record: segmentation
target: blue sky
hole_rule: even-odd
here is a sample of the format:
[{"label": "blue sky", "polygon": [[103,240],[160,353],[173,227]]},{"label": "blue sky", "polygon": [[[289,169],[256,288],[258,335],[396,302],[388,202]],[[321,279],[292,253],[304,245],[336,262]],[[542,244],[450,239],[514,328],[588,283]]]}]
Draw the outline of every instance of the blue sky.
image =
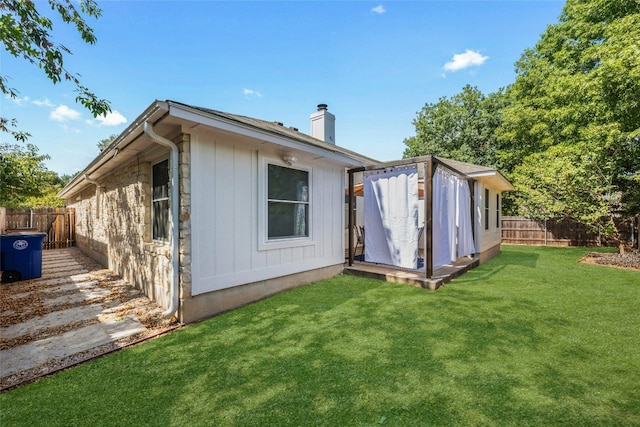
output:
[{"label": "blue sky", "polygon": [[[88,19],[99,40],[95,45],[85,45],[72,27],[57,24],[52,36],[74,53],[64,61],[68,69],[81,75],[82,82],[100,97],[110,100],[113,114],[97,120],[75,100],[74,86],[65,82],[53,85],[38,68],[1,51],[0,60],[1,73],[10,78],[9,84],[20,92],[17,100],[2,99],[2,117],[17,118],[21,129],[31,132],[30,142],[38,146],[42,154],[49,154],[48,168],[62,174],[80,171],[98,154],[96,143],[112,134],[118,134],[156,99],[174,101],[280,122],[309,134],[309,115],[323,102],[336,117],[336,143],[382,161],[401,159],[404,148],[403,140],[415,134],[412,121],[424,105],[459,93],[465,84],[476,86],[486,94],[511,84],[515,78],[514,65],[525,49],[533,47],[548,25],[556,23],[564,1],[431,1],[413,1],[97,1],[104,13],[98,20]],[[42,14],[51,15],[44,0],[37,1]],[[4,142],[13,142],[4,134],[0,134]]]}]

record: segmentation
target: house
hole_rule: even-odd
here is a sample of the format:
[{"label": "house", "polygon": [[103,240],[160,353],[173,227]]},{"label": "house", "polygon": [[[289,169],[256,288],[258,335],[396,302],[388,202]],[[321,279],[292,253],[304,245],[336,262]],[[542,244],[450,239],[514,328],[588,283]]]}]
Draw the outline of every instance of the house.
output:
[{"label": "house", "polygon": [[78,247],[140,289],[172,313],[177,310],[179,321],[188,323],[237,307],[293,287],[334,276],[342,271],[344,260],[344,195],[346,169],[374,163],[372,159],[335,145],[335,118],[322,103],[311,116],[312,137],[278,123],[196,107],[173,101],[155,101],[94,160],[58,194],[77,212],[76,233]]},{"label": "house", "polygon": [[[76,240],[79,248],[139,288],[165,308],[165,315],[176,314],[181,323],[190,323],[246,304],[294,287],[335,276],[343,271],[346,242],[352,240],[343,232],[349,222],[344,213],[348,171],[376,168],[379,161],[335,145],[335,118],[322,103],[310,117],[311,136],[277,122],[271,122],[171,101],[155,101],[126,129],[59,193],[76,212]],[[501,180],[491,190],[491,173],[474,170],[466,174],[488,184],[476,188],[476,193],[486,187],[490,198],[506,188]],[[489,255],[499,250],[499,231],[493,226],[486,230],[491,237],[480,247]],[[488,211],[480,211],[477,221],[496,217],[492,206]]]}]

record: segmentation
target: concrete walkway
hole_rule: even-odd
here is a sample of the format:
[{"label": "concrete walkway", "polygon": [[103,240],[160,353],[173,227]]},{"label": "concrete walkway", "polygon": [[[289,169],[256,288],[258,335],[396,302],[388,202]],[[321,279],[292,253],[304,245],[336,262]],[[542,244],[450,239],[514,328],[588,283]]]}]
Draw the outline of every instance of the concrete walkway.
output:
[{"label": "concrete walkway", "polygon": [[169,321],[161,319],[161,309],[110,271],[104,269],[85,256],[76,248],[43,251],[43,276],[37,279],[0,285],[0,389],[8,388],[48,373],[116,349],[135,341],[174,327]]}]

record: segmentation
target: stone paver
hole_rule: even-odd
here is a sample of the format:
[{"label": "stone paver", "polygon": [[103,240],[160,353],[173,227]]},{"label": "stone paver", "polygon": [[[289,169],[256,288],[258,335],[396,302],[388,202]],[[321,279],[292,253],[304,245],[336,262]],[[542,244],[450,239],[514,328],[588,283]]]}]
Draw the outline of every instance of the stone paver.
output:
[{"label": "stone paver", "polygon": [[140,322],[128,317],[116,322],[94,324],[56,336],[32,342],[31,343],[0,351],[0,376],[4,377],[43,363],[51,359],[57,359],[97,347],[104,344],[142,332],[146,329]]},{"label": "stone paver", "polygon": [[[16,338],[24,335],[37,333],[40,330],[47,328],[55,328],[69,323],[72,321],[80,321],[95,318],[100,315],[108,304],[91,304],[86,306],[75,307],[59,311],[55,311],[42,316],[31,319],[25,322],[16,324],[0,329],[0,335],[4,338]],[[111,306],[115,306],[118,304],[112,303]]]},{"label": "stone paver", "polygon": [[47,299],[46,304],[48,306],[52,306],[75,303],[79,303],[90,300],[103,297],[107,297],[111,294],[111,290],[98,288],[94,289],[81,290],[78,292],[68,295],[63,295],[55,298]]},{"label": "stone paver", "polygon": [[[2,285],[2,297],[7,303],[0,306],[1,319],[0,334],[4,349],[0,351],[0,387],[4,389],[23,383],[46,373],[72,365],[174,327],[171,320],[161,318],[162,310],[112,272],[97,265],[75,248],[43,251],[43,276],[39,279]],[[56,311],[37,316],[35,311],[43,308]]]}]

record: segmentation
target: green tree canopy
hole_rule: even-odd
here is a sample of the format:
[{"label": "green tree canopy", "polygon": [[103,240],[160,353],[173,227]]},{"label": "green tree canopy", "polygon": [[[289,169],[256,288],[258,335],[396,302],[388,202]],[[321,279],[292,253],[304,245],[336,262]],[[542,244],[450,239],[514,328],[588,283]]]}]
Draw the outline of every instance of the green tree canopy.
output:
[{"label": "green tree canopy", "polygon": [[113,134],[108,137],[101,140],[97,143],[97,146],[100,152],[101,152],[108,147],[110,143],[114,141],[117,136],[117,134]]},{"label": "green tree canopy", "polygon": [[21,206],[29,197],[39,197],[44,194],[45,184],[50,178],[50,173],[46,168],[44,163],[50,157],[46,155],[40,155],[36,146],[27,143],[27,149],[23,149],[18,145],[1,144],[0,149],[0,206],[12,208]]},{"label": "green tree canopy", "polygon": [[[70,81],[75,85],[76,101],[85,106],[95,117],[111,111],[109,102],[99,98],[81,83],[79,76],[66,68],[64,64],[65,55],[71,54],[70,50],[63,45],[55,42],[52,38],[53,23],[50,19],[40,14],[33,0],[2,0],[0,4],[0,40],[5,50],[14,57],[24,59],[40,68],[54,84],[63,80]],[[83,41],[93,45],[96,41],[93,29],[86,23],[85,16],[97,18],[102,14],[95,0],[79,0],[79,8],[68,0],[48,0],[49,7],[58,14],[65,23],[75,26]],[[0,130],[12,134],[17,140],[24,141],[29,137],[29,133],[18,130],[16,120],[0,117]],[[9,86],[8,76],[0,74],[0,89],[3,94],[13,98],[17,97],[18,90]]]},{"label": "green tree canopy", "polygon": [[0,146],[0,206],[10,208],[25,208],[58,207],[65,206],[65,201],[55,196],[73,177],[72,175],[64,175],[60,176],[46,168],[44,161],[49,159],[48,155],[39,154],[37,147],[31,144],[27,144],[26,149],[19,145],[4,144]]},{"label": "green tree canopy", "polygon": [[523,212],[534,216],[575,218],[610,237],[616,234],[611,219],[617,212],[640,213],[640,75],[640,2],[636,0],[568,0],[557,24],[549,26],[534,49],[526,50],[516,65],[517,79],[507,92],[508,102],[502,112],[502,124],[497,133],[502,145],[498,157],[507,170],[513,171],[512,179],[517,190],[518,202]]},{"label": "green tree canopy", "polygon": [[495,129],[500,125],[500,110],[504,106],[505,98],[502,91],[485,96],[478,88],[466,85],[461,92],[450,98],[440,98],[437,103],[427,103],[412,122],[415,127],[416,135],[404,140],[406,147],[404,153],[404,158],[426,155],[435,155],[466,162],[489,166],[497,166]]}]

